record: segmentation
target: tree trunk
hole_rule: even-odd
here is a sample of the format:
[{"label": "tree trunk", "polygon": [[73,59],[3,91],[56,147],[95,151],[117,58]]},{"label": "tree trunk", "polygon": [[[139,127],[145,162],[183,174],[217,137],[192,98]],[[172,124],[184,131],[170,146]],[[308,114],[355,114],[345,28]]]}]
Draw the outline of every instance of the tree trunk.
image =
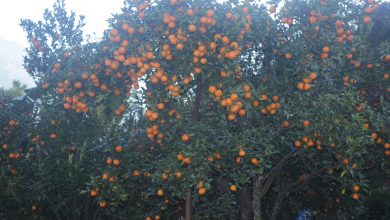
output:
[{"label": "tree trunk", "polygon": [[246,187],[244,187],[240,190],[239,195],[239,203],[240,215],[240,219],[243,220],[253,219],[253,209],[252,204],[250,190]]},{"label": "tree trunk", "polygon": [[185,206],[185,220],[191,220],[192,210],[192,204],[191,191],[189,188],[186,193]]},{"label": "tree trunk", "polygon": [[278,216],[280,207],[281,205],[281,199],[278,197],[274,205],[271,217],[270,219],[272,220],[276,220]]},{"label": "tree trunk", "polygon": [[262,201],[261,192],[262,178],[264,177],[260,176],[256,176],[254,177],[253,186],[253,215],[254,215],[253,219],[256,220],[262,220],[261,199]]},{"label": "tree trunk", "polygon": [[[193,107],[191,114],[191,121],[194,122],[199,122],[200,120],[200,108],[202,101],[202,80],[201,76],[198,76],[196,80],[196,84],[197,86],[195,90],[195,99]],[[185,203],[185,220],[189,220],[191,219],[192,211],[192,204],[191,189],[187,189]]]}]

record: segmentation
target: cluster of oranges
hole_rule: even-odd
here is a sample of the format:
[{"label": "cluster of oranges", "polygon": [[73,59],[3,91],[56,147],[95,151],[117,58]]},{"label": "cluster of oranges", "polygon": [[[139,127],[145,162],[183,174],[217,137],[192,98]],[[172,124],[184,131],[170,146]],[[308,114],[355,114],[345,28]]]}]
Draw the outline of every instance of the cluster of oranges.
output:
[{"label": "cluster of oranges", "polygon": [[177,156],[177,160],[181,162],[182,162],[183,165],[188,165],[192,163],[192,161],[190,157],[186,157],[182,154],[180,152]]},{"label": "cluster of oranges", "polygon": [[360,186],[358,185],[353,185],[352,190],[353,188],[354,193],[353,193],[352,197],[354,200],[358,200],[359,198],[359,194],[358,193],[360,189]]},{"label": "cluster of oranges", "polygon": [[272,96],[270,99],[267,95],[263,94],[259,96],[261,97],[260,98],[259,101],[256,100],[251,104],[255,107],[259,106],[263,103],[267,104],[264,106],[266,107],[261,107],[260,110],[261,114],[264,115],[275,115],[277,112],[277,110],[281,109],[282,106],[280,102],[279,101],[279,96]]},{"label": "cluster of oranges", "polygon": [[151,121],[155,121],[157,120],[159,115],[158,112],[154,112],[150,110],[148,110],[145,112],[145,116]]},{"label": "cluster of oranges", "polygon": [[300,139],[295,141],[294,144],[295,148],[300,149],[303,145],[306,148],[310,148],[316,146],[318,150],[321,150],[321,142],[318,138],[317,140],[310,137],[304,136]]},{"label": "cluster of oranges", "polygon": [[126,110],[126,106],[124,105],[120,105],[119,108],[114,111],[115,115],[118,116],[122,115],[122,113]]},{"label": "cluster of oranges", "polygon": [[20,124],[19,121],[15,120],[9,120],[8,123],[8,125],[4,126],[2,132],[5,136],[10,136],[13,131],[17,128],[18,128]]},{"label": "cluster of oranges", "polygon": [[379,6],[380,5],[376,3],[372,0],[368,0],[367,3],[370,5],[368,6],[364,9],[364,11],[365,13],[369,15],[366,15],[363,17],[363,23],[368,24],[370,24],[372,21],[371,15],[370,17],[369,14],[372,14]]},{"label": "cluster of oranges", "polygon": [[154,126],[148,127],[146,129],[147,137],[151,140],[156,140],[153,138],[157,137],[157,143],[161,143],[164,137],[164,134],[160,132],[159,131],[158,126],[156,125],[152,125]]},{"label": "cluster of oranges", "polygon": [[[64,109],[69,110],[73,109],[74,110],[79,113],[84,112],[88,112],[89,109],[87,104],[84,102],[80,101],[80,97],[81,98],[85,96],[85,93],[83,92],[78,93],[80,94],[75,95],[72,97],[68,96],[64,97],[65,102],[63,105]],[[88,94],[91,95],[95,95],[93,94]]]},{"label": "cluster of oranges", "polygon": [[376,132],[372,132],[374,133],[371,133],[370,138],[371,136],[371,139],[375,140],[378,145],[384,144],[384,153],[386,156],[390,156],[390,143],[383,143],[383,139],[380,137],[379,136]]},{"label": "cluster of oranges", "polygon": [[311,72],[307,77],[303,78],[302,82],[300,82],[297,84],[297,88],[302,91],[309,91],[311,89],[312,85],[311,86],[312,81],[315,81],[317,77],[317,74],[313,72]]}]

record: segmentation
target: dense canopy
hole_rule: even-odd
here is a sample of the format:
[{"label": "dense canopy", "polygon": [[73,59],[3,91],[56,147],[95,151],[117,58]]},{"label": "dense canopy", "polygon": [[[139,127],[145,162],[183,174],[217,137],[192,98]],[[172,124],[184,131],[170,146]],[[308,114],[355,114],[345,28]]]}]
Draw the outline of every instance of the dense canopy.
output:
[{"label": "dense canopy", "polygon": [[110,29],[105,31],[102,39],[95,41],[83,38],[84,19],[66,11],[64,1],[58,0],[52,10],[45,10],[43,21],[22,20],[21,25],[26,32],[29,43],[24,60],[25,67],[38,86],[27,91],[25,96],[14,99],[0,94],[0,198],[0,218],[11,219],[232,219],[293,219],[299,216],[306,219],[386,219],[390,216],[389,173],[390,146],[389,141],[390,44],[388,35],[372,34],[374,30],[389,31],[386,13],[390,13],[389,4],[375,1],[333,0],[260,1],[170,0],[126,0],[121,14],[115,14],[109,19]]}]

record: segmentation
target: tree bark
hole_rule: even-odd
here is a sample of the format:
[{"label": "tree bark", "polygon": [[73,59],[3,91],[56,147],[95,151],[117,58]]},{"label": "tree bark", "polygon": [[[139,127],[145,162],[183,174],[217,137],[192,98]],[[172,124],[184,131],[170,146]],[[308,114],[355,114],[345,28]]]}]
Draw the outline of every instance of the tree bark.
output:
[{"label": "tree bark", "polygon": [[262,188],[263,176],[258,175],[260,176],[254,176],[253,187],[253,215],[254,215],[253,219],[256,220],[262,220],[261,199],[262,201],[261,191],[260,189]]},{"label": "tree bark", "polygon": [[189,188],[186,193],[185,206],[185,220],[191,220],[192,210],[192,204],[191,191]]},{"label": "tree bark", "polygon": [[246,187],[244,187],[240,190],[239,195],[239,203],[240,215],[240,219],[243,220],[253,219],[253,208],[252,204],[250,190]]},{"label": "tree bark", "polygon": [[281,198],[280,200],[279,195],[274,205],[271,217],[269,218],[272,220],[277,220],[278,214],[279,214],[279,210],[281,205]]},{"label": "tree bark", "polygon": [[[191,114],[191,121],[194,122],[199,122],[200,120],[200,108],[202,100],[202,80],[201,76],[198,76],[196,80],[196,84],[197,86],[195,90],[195,99],[193,107]],[[192,202],[191,189],[187,189],[185,201],[185,220],[191,220],[192,212]]]},{"label": "tree bark", "polygon": [[201,76],[198,76],[196,80],[196,86],[197,86],[195,90],[195,99],[193,107],[191,114],[191,121],[195,122],[199,122],[200,120],[200,109],[202,98],[202,80]]}]

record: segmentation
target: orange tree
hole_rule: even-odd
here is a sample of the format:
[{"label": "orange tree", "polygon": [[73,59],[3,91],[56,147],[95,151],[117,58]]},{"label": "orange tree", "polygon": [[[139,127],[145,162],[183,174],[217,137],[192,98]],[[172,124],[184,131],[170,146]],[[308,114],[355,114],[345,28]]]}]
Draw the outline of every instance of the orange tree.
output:
[{"label": "orange tree", "polygon": [[[28,49],[25,58],[25,68],[35,80],[37,87],[25,92],[27,97],[16,101],[2,100],[1,111],[1,124],[3,131],[0,138],[2,147],[1,152],[1,216],[7,218],[43,218],[47,219],[58,218],[74,218],[96,216],[99,210],[88,195],[79,193],[86,188],[92,172],[99,170],[97,166],[115,146],[126,142],[119,132],[125,132],[125,127],[119,125],[119,121],[126,121],[129,126],[137,112],[133,110],[123,118],[118,117],[131,106],[130,101],[126,106],[117,104],[126,98],[124,86],[122,95],[108,93],[102,85],[98,91],[83,85],[87,73],[87,78],[93,78],[93,72],[98,70],[100,44],[90,43],[83,45],[82,28],[84,24],[82,18],[78,20],[74,14],[68,14],[65,9],[63,1],[57,1],[52,11],[46,10],[44,14],[45,21],[34,22],[30,20],[22,20],[21,24],[26,31],[31,45]],[[114,109],[120,109],[120,114],[114,114]],[[106,84],[110,83],[108,79],[103,79]]]},{"label": "orange tree", "polygon": [[[317,218],[356,217],[366,218],[368,214],[365,198],[372,193],[370,185],[386,190],[385,181],[389,150],[386,122],[388,118],[388,99],[389,43],[376,40],[374,47],[370,40],[370,31],[375,25],[376,13],[384,8],[373,1],[357,3],[353,1],[294,1],[281,4],[277,1],[270,1],[265,5],[250,1],[234,1],[222,2],[199,0],[142,1],[132,0],[125,3],[121,14],[114,15],[110,20],[111,27],[100,42],[82,43],[81,23],[76,25],[74,13],[68,17],[62,3],[58,1],[53,13],[46,11],[45,22],[22,21],[31,43],[25,62],[26,68],[38,83],[34,123],[29,129],[27,146],[33,146],[34,153],[19,164],[26,175],[6,179],[20,187],[26,198],[6,193],[10,201],[19,200],[33,206],[36,216],[55,217],[89,215],[95,217],[100,216],[169,219],[189,218],[211,219],[290,218],[304,209],[309,209]],[[49,201],[56,204],[38,209],[36,203],[42,204]],[[11,143],[12,139],[1,136],[4,143]],[[75,209],[75,201],[84,205]],[[91,205],[88,196],[98,205]],[[41,174],[32,178],[26,174]]]},{"label": "orange tree", "polygon": [[[151,174],[152,187],[144,199],[159,198],[162,211],[168,202],[178,206],[177,211],[188,218],[193,214],[202,218],[211,218],[235,216],[240,212],[242,218],[254,215],[257,220],[264,214],[276,219],[285,199],[294,193],[289,205],[292,213],[297,212],[304,197],[313,197],[305,207],[314,208],[317,215],[337,215],[339,210],[348,211],[351,204],[361,204],[361,193],[367,189],[368,180],[364,178],[364,167],[374,160],[386,163],[385,156],[389,153],[379,147],[367,148],[372,145],[386,145],[385,127],[381,122],[386,121],[386,84],[388,64],[388,44],[382,44],[382,51],[369,50],[368,34],[372,20],[370,16],[380,5],[370,1],[361,5],[346,1],[331,1],[293,2],[283,5],[281,11],[274,16],[275,5],[267,9],[250,1],[221,3],[205,1],[130,1],[121,14],[114,16],[111,30],[107,32],[105,56],[106,71],[118,71],[144,82],[147,126],[146,134],[150,141],[149,146],[152,157],[147,169]],[[236,200],[234,192],[241,188],[240,198]],[[375,95],[366,92],[376,86]],[[240,211],[233,206],[239,200]],[[136,88],[140,85],[135,80],[132,85]],[[273,201],[263,205],[262,200]]]}]

